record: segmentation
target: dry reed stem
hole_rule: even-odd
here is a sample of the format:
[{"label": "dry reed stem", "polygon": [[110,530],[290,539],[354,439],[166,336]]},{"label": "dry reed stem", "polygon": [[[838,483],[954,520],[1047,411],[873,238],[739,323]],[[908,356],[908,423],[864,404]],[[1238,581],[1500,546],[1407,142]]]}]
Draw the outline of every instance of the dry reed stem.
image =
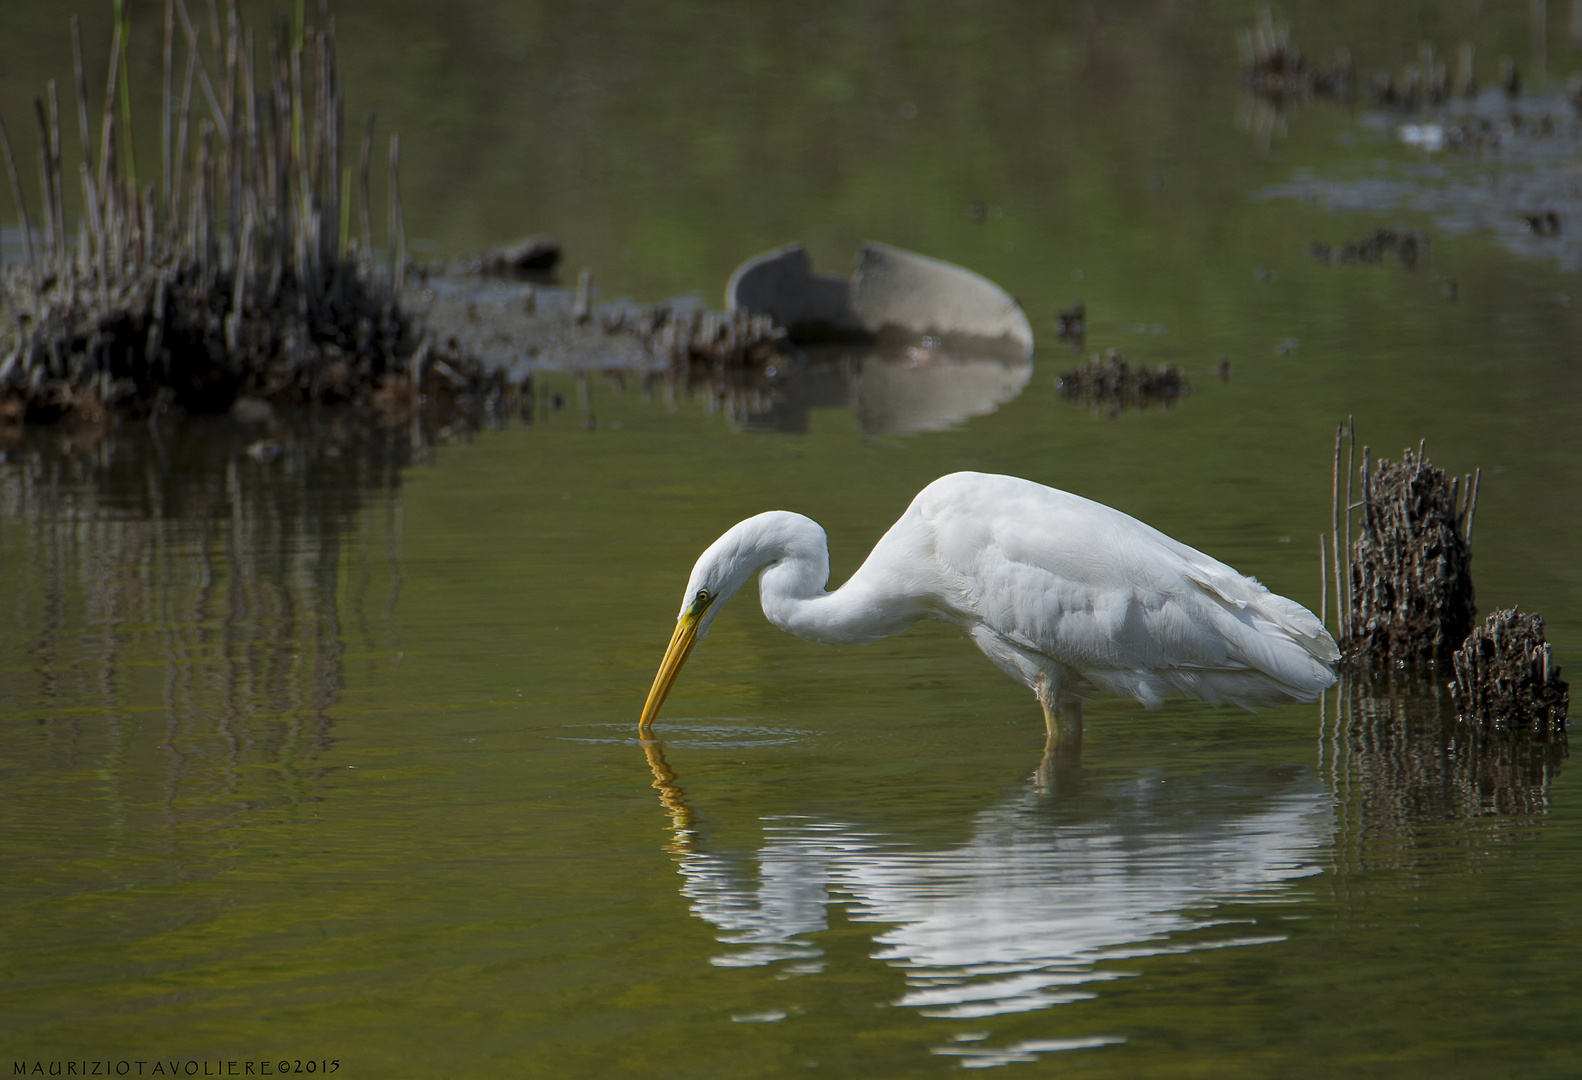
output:
[{"label": "dry reed stem", "polygon": [[1347,470],[1346,499],[1343,510],[1343,523],[1344,535],[1347,539],[1340,554],[1342,561],[1342,575],[1344,579],[1345,601],[1342,606],[1347,623],[1343,631],[1349,636],[1351,631],[1350,614],[1354,600],[1351,569],[1351,551],[1349,538],[1351,534],[1351,515],[1355,506],[1353,498],[1353,480],[1355,476],[1355,428],[1354,415],[1348,415],[1346,424],[1347,436]]},{"label": "dry reed stem", "polygon": [[119,74],[119,94],[121,106],[121,127],[126,145],[127,177],[134,188],[138,185],[133,132],[127,51],[131,32],[131,12],[129,0],[115,0],[114,5],[117,25],[120,31],[118,42],[119,56],[115,64]]},{"label": "dry reed stem", "polygon": [[53,182],[53,162],[48,149],[50,142],[48,121],[42,99],[35,96],[34,101],[35,112],[40,134],[41,151],[40,156],[40,169],[41,191],[43,198],[43,231],[48,240],[53,253],[59,249],[56,243],[57,226],[53,194],[55,186]]},{"label": "dry reed stem", "polygon": [[64,274],[67,268],[66,262],[68,255],[64,209],[64,183],[62,175],[62,143],[59,98],[56,81],[51,79],[48,84],[50,135],[49,149],[54,186],[51,195],[55,203],[57,232],[55,243],[58,263],[57,272]]},{"label": "dry reed stem", "polygon": [[1321,531],[1318,535],[1320,551],[1319,561],[1321,574],[1320,603],[1320,624],[1327,627],[1327,609],[1328,575],[1325,546],[1325,534]]},{"label": "dry reed stem", "polygon": [[377,114],[370,112],[367,117],[361,151],[359,181],[359,207],[361,231],[362,254],[365,258],[371,257],[372,251],[370,205],[370,174],[373,138]]},{"label": "dry reed stem", "polygon": [[224,141],[229,142],[229,134],[225,127],[225,112],[215,92],[211,81],[201,58],[197,32],[190,19],[184,0],[175,0],[177,12],[188,41],[189,55],[195,67],[199,83],[210,105],[214,123],[219,127],[221,136]]},{"label": "dry reed stem", "polygon": [[14,201],[18,214],[29,276],[36,290],[39,283],[38,272],[31,240],[31,231],[22,189],[11,142],[4,122],[0,119],[0,150],[3,154]]},{"label": "dry reed stem", "polygon": [[[1340,459],[1343,428],[1338,425],[1336,430],[1332,478],[1331,550],[1334,569],[1336,622],[1335,637],[1341,641],[1345,635],[1343,607],[1341,594],[1342,580],[1340,561],[1341,541],[1339,507],[1339,491]],[[1321,545],[1320,562],[1323,569],[1323,553]]]}]

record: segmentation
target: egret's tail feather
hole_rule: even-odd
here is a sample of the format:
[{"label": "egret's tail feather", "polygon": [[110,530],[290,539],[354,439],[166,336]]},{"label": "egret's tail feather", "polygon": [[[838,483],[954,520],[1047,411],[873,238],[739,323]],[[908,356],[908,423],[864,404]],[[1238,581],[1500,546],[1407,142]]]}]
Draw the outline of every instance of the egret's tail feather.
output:
[{"label": "egret's tail feather", "polygon": [[[1336,680],[1332,665],[1341,657],[1338,647],[1318,618],[1300,604],[1273,593],[1251,579],[1204,573],[1192,579],[1220,604],[1215,628],[1225,641],[1229,658],[1252,670],[1244,672],[1180,670],[1178,684],[1183,692],[1208,700],[1247,705],[1281,699],[1311,700]],[[1259,694],[1251,682],[1261,682],[1265,689]],[[1268,685],[1271,680],[1280,686],[1278,690]]]}]

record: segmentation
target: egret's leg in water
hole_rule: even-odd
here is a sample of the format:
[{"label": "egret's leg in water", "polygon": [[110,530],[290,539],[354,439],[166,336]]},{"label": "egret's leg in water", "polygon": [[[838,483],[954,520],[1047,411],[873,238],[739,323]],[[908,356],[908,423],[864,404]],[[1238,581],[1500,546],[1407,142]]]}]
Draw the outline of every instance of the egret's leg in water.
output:
[{"label": "egret's leg in water", "polygon": [[1051,747],[1058,746],[1063,750],[1080,751],[1082,736],[1082,699],[1075,695],[1052,689],[1047,682],[1037,688],[1035,692],[1045,718],[1048,743]]},{"label": "egret's leg in water", "polygon": [[[1043,757],[1033,776],[1034,785],[1045,794],[1076,791],[1081,772],[1082,700],[1072,695],[1040,693],[1038,697],[1044,712],[1046,723],[1046,742]],[[1047,703],[1053,697],[1053,709]]]}]

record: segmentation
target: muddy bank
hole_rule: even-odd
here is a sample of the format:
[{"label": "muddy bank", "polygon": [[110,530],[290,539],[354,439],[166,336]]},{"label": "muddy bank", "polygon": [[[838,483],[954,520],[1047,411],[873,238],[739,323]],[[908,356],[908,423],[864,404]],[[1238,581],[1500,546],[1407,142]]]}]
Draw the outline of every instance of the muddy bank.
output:
[{"label": "muddy bank", "polygon": [[518,274],[489,276],[473,269],[497,261],[472,257],[416,275],[407,303],[426,334],[449,350],[465,352],[519,380],[546,371],[635,377],[669,399],[680,393],[701,399],[745,430],[805,431],[814,408],[853,406],[867,434],[901,434],[945,428],[992,411],[1018,394],[1032,375],[1032,332],[1021,307],[1000,287],[967,269],[897,248],[871,243],[858,250],[850,276],[815,273],[803,247],[795,243],[746,259],[726,284],[726,312],[714,312],[692,297],[643,307],[627,301],[599,302],[591,275],[581,271],[575,288],[547,285]]},{"label": "muddy bank", "polygon": [[[1582,151],[1582,128],[1568,99],[1549,99],[1548,105],[1556,110],[1555,135],[1534,135],[1512,127],[1496,148],[1463,157],[1430,152],[1423,161],[1397,165],[1382,175],[1373,168],[1356,167],[1344,175],[1300,174],[1289,182],[1264,189],[1257,197],[1262,200],[1292,198],[1314,203],[1332,211],[1380,214],[1407,211],[1428,214],[1441,236],[1457,236],[1480,231],[1491,235],[1503,248],[1522,259],[1551,260],[1568,273],[1582,270],[1582,192],[1575,183],[1574,160]],[[1378,116],[1364,119],[1364,126],[1387,138],[1393,125],[1391,118]],[[1492,106],[1502,110],[1506,104],[1496,91]]]},{"label": "muddy bank", "polygon": [[701,366],[760,369],[770,367],[783,350],[787,334],[772,319],[743,312],[717,313],[691,297],[652,305],[593,301],[591,276],[581,274],[579,288],[448,271],[419,271],[402,304],[426,339],[445,352],[467,355],[518,384],[539,370],[582,371],[617,369],[644,375]]}]

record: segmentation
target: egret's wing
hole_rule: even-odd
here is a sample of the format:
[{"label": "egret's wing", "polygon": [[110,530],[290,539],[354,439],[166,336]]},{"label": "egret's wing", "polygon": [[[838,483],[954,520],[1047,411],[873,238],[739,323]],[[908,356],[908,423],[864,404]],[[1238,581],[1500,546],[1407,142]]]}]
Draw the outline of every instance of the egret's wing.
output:
[{"label": "egret's wing", "polygon": [[1333,679],[1325,660],[1333,658],[1334,645],[1312,614],[1220,563],[1115,510],[1072,495],[1011,478],[976,477],[970,482],[931,485],[913,506],[931,538],[938,571],[959,619],[979,622],[1021,648],[1032,650],[1104,687],[1152,701],[1173,690],[1217,700],[1247,702],[1261,684],[1264,698],[1314,694]]}]

